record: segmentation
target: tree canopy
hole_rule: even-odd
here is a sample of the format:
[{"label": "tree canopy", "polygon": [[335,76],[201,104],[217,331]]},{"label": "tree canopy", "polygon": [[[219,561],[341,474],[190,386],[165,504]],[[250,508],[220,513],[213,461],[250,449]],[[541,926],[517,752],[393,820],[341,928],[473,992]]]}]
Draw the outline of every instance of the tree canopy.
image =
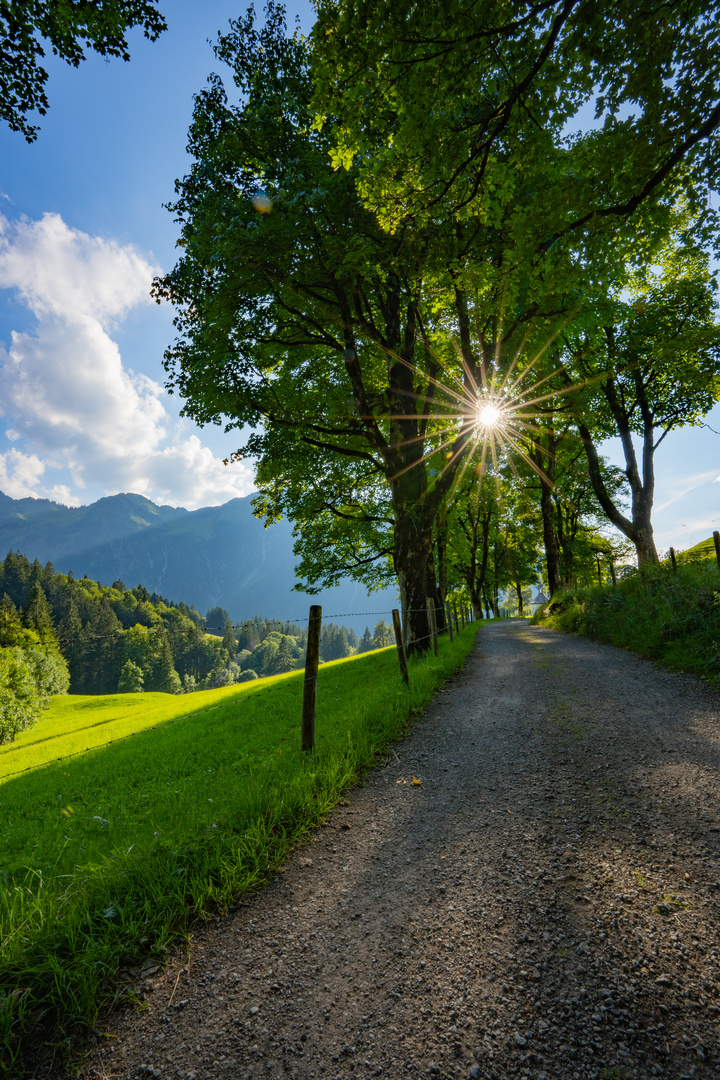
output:
[{"label": "tree canopy", "polygon": [[[503,451],[539,474],[544,544],[556,548],[550,588],[560,584],[559,533],[569,520],[553,492],[555,432],[587,423],[591,396],[603,393],[607,356],[590,370],[574,346],[583,334],[595,339],[611,307],[618,330],[629,309],[623,298],[666,248],[683,206],[683,246],[699,251],[715,238],[716,220],[707,194],[717,180],[717,28],[713,5],[692,2],[657,11],[622,3],[600,6],[578,0],[533,5],[455,2],[443,6],[320,0],[311,41],[287,33],[283,8],[270,0],[261,27],[251,10],[218,39],[217,57],[230,68],[233,86],[214,74],[196,101],[189,148],[194,160],[172,207],[180,226],[182,255],[174,270],[155,283],[155,297],[176,305],[178,338],[165,355],[170,385],[195,421],[252,430],[240,454],[258,461],[258,511],[270,522],[283,515],[294,520],[302,572],[316,588],[349,573],[372,586],[397,576],[408,647],[427,641],[426,597],[434,597],[442,613],[447,586],[448,523],[468,486],[500,481]],[[697,381],[688,387],[684,416],[699,415],[717,395],[707,371],[712,333],[708,319]],[[507,526],[492,558],[499,589],[502,563],[531,566],[530,549]],[[633,382],[640,358],[638,341],[627,349],[622,378]],[[656,336],[645,340],[658,372],[671,354]],[[579,131],[578,112],[594,104],[597,122]],[[593,436],[608,419],[605,404],[593,416]],[[674,396],[667,372],[665,401]]]},{"label": "tree canopy", "polygon": [[156,6],[157,0],[0,0],[0,116],[12,130],[21,132],[30,143],[36,139],[38,128],[29,120],[29,114],[45,115],[49,106],[45,88],[48,78],[47,72],[40,64],[47,48],[74,67],[78,67],[88,48],[102,55],[130,60],[126,32],[137,26],[142,27],[146,38],[155,41],[167,25]]}]

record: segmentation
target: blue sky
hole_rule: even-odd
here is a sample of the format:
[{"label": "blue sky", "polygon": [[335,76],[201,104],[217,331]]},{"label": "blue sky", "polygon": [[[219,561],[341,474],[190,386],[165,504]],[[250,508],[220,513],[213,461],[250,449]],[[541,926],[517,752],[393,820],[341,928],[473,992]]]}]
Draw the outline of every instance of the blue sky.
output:
[{"label": "blue sky", "polygon": [[[200,429],[178,416],[180,403],[163,390],[162,353],[172,338],[171,312],[150,302],[148,292],[152,274],[170,269],[175,260],[176,226],[162,204],[172,198],[174,179],[187,171],[185,145],[194,95],[217,66],[209,41],[248,5],[214,0],[162,0],[169,29],[154,45],[137,33],[130,34],[132,61],[105,60],[92,54],[75,70],[48,57],[50,109],[32,146],[18,134],[0,128],[0,489],[15,497],[37,495],[76,505],[119,491],[136,490],[156,501],[191,507],[215,504],[252,491],[252,468],[242,463],[225,468],[221,459],[236,447],[238,439],[215,428]],[[660,546],[687,547],[720,526],[720,436],[706,429],[687,429],[669,436],[657,453],[656,533]],[[311,3],[294,0],[288,11],[308,31],[312,20]],[[716,407],[707,422],[720,432],[720,408]],[[605,449],[620,464],[614,444]]]}]

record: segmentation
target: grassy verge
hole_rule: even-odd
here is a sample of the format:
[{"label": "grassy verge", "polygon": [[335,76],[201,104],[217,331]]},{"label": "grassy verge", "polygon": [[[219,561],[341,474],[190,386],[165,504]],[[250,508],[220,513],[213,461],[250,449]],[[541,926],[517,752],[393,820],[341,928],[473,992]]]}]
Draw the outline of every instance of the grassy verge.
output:
[{"label": "grassy verge", "polygon": [[[383,748],[459,666],[473,645],[477,624],[465,629],[452,645],[444,640],[439,655],[412,662],[410,689],[399,680],[394,648],[322,666],[318,682],[317,749],[311,756],[299,752],[299,724],[303,674],[297,672],[208,694],[223,695],[198,711],[206,695],[196,694],[183,702],[194,713],[61,761],[54,761],[0,781],[0,812],[6,825],[0,848],[0,929],[3,945],[0,961],[0,1034],[4,1075],[19,1075],[32,1066],[32,1051],[42,1042],[60,1052],[95,1022],[99,1010],[123,995],[122,972],[147,955],[162,956],[165,948],[205,913],[227,905],[262,882],[268,873],[376,759]],[[88,700],[80,698],[75,716],[68,698],[66,725],[71,732]],[[45,732],[62,738],[62,721],[55,714]],[[118,709],[117,699],[97,698],[96,708]],[[29,756],[48,743],[39,737],[23,749]],[[19,750],[15,769],[25,767]],[[179,701],[165,697],[166,709]]]},{"label": "grassy verge", "polygon": [[666,564],[646,569],[619,582],[616,587],[598,586],[571,591],[558,595],[536,615],[533,621],[539,624],[554,627],[635,651],[672,670],[683,670],[720,684],[720,572],[713,559],[697,563],[680,563],[676,573]]}]

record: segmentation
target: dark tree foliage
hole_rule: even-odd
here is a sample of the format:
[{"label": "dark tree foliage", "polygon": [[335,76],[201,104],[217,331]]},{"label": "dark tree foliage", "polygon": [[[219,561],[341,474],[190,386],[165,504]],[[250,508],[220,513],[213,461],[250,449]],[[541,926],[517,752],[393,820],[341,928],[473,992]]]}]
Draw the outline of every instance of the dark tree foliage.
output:
[{"label": "dark tree foliage", "polygon": [[28,114],[45,115],[49,105],[45,89],[49,74],[40,64],[48,49],[74,67],[78,67],[88,48],[104,56],[130,60],[126,31],[141,26],[145,36],[154,42],[166,27],[165,19],[157,9],[155,0],[0,0],[0,116],[12,130],[21,132],[29,143],[36,139],[38,127],[28,120]]}]

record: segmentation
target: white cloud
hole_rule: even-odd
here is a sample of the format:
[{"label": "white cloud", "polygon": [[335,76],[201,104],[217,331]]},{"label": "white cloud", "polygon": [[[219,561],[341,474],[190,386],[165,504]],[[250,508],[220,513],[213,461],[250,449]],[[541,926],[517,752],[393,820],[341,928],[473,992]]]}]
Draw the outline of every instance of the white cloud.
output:
[{"label": "white cloud", "polygon": [[[0,474],[0,488],[56,498],[67,503],[78,503],[77,490],[90,489],[106,494],[134,490],[153,499],[190,507],[219,503],[252,490],[252,471],[242,464],[225,468],[195,434],[187,435],[183,426],[167,414],[163,386],[146,376],[128,370],[110,333],[115,323],[136,306],[149,302],[150,279],[157,270],[138,251],[70,229],[58,215],[46,215],[40,222],[23,221],[11,223],[0,214],[0,287],[16,290],[38,319],[35,333],[13,333],[9,350],[0,349],[0,414],[8,421],[7,440],[22,441],[29,455],[14,449],[5,454],[9,471]],[[69,471],[72,487],[65,483],[66,474],[49,487],[46,469]]]},{"label": "white cloud", "polygon": [[36,315],[55,314],[68,321],[89,317],[105,325],[122,316],[139,303],[149,302],[149,285],[158,268],[150,265],[133,246],[125,246],[69,228],[58,214],[45,214],[40,221],[21,220],[13,223],[0,214],[0,287],[15,289]]},{"label": "white cloud", "polygon": [[71,493],[69,486],[62,484],[56,484],[47,492],[47,497],[52,500],[69,507],[77,507],[81,505],[81,501],[79,497]]},{"label": "white cloud", "polygon": [[655,512],[660,513],[675,503],[709,483],[714,481],[714,470],[674,478],[663,485],[669,497],[655,506]]},{"label": "white cloud", "polygon": [[14,448],[0,455],[0,488],[5,494],[15,499],[35,496],[39,481],[45,470],[45,464],[34,454],[26,455]]}]

